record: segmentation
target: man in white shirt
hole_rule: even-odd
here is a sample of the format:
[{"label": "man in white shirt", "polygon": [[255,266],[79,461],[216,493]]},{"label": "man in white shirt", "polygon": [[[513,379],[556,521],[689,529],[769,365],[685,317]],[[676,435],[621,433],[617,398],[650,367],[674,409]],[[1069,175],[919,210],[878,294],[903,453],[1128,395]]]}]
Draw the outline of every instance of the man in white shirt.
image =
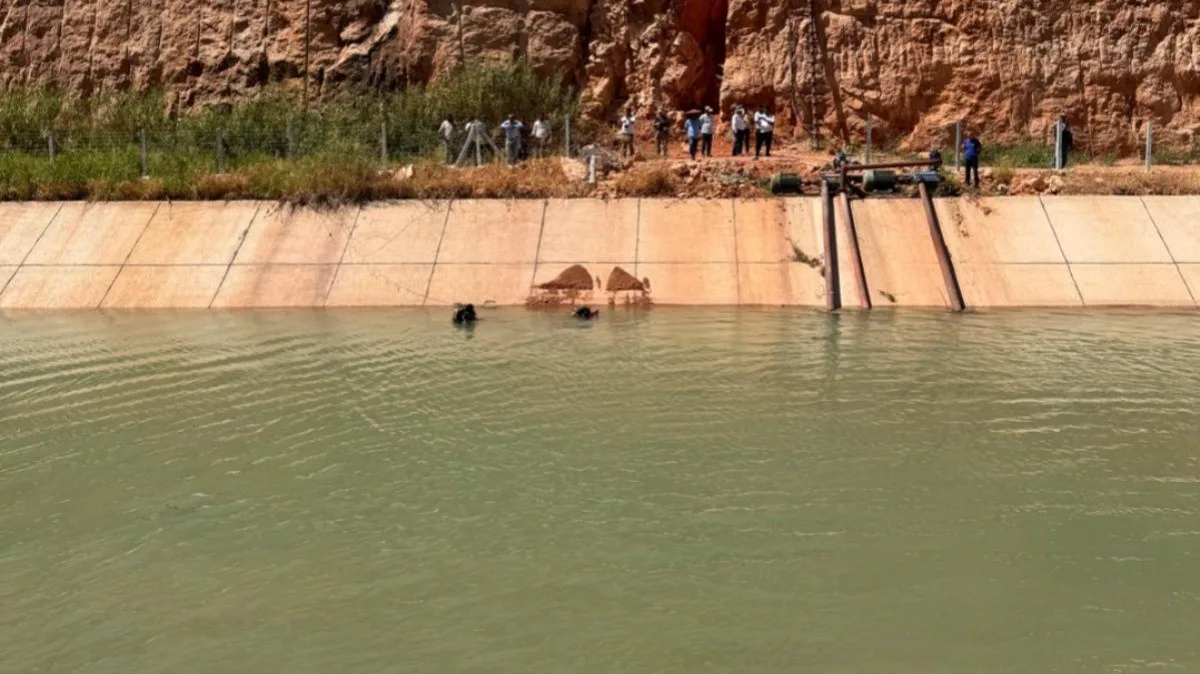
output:
[{"label": "man in white shirt", "polygon": [[517,119],[516,114],[510,114],[507,120],[500,125],[504,133],[506,144],[506,152],[509,166],[514,166],[519,161],[522,143],[522,133],[524,129],[523,123]]},{"label": "man in white shirt", "polygon": [[544,120],[544,116],[539,116],[535,121],[533,126],[532,133],[534,140],[535,157],[541,158],[545,156],[550,138],[550,127],[548,122]]},{"label": "man in white shirt", "polygon": [[765,146],[766,156],[770,157],[773,144],[773,131],[775,123],[775,116],[769,112],[766,106],[761,106],[759,110],[754,117],[757,131],[756,138],[756,146],[755,159],[759,158]]},{"label": "man in white shirt", "polygon": [[443,141],[447,164],[451,164],[455,162],[455,158],[452,147],[452,142],[454,130],[454,120],[452,115],[447,115],[439,127],[438,132]]},{"label": "man in white shirt", "polygon": [[634,125],[637,120],[632,107],[626,109],[625,115],[620,118],[620,155],[632,157],[635,155],[634,138]]},{"label": "man in white shirt", "polygon": [[731,123],[734,137],[733,156],[740,156],[744,151],[748,153],[749,145],[749,126],[746,119],[745,110],[739,105],[733,113]]},{"label": "man in white shirt", "polygon": [[712,157],[712,145],[715,123],[712,108],[706,106],[703,113],[700,118],[702,146],[702,154],[707,157]]}]

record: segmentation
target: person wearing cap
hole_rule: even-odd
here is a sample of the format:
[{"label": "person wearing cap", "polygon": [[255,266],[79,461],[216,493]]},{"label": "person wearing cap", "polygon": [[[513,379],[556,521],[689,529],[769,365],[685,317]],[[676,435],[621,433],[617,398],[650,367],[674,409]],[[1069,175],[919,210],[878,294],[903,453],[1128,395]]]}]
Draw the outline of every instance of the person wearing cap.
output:
[{"label": "person wearing cap", "polygon": [[775,123],[775,116],[769,113],[767,106],[761,106],[759,110],[754,117],[756,128],[756,143],[755,158],[758,159],[765,147],[767,157],[771,157],[771,151],[773,144],[773,131]]},{"label": "person wearing cap", "polygon": [[739,156],[744,152],[748,153],[749,147],[749,126],[746,119],[745,109],[738,105],[732,116],[731,123],[734,137],[733,156]]},{"label": "person wearing cap", "polygon": [[620,118],[620,155],[632,157],[635,155],[634,140],[634,126],[636,119],[633,108],[631,107],[626,109],[625,115]]},{"label": "person wearing cap", "polygon": [[508,165],[513,166],[519,161],[522,143],[522,134],[524,127],[523,123],[517,119],[516,114],[510,114],[507,120],[501,124],[501,128],[504,132]]},{"label": "person wearing cap", "polygon": [[712,145],[715,125],[712,107],[705,106],[703,114],[699,118],[701,127],[702,149],[702,154],[707,157],[712,157]]}]

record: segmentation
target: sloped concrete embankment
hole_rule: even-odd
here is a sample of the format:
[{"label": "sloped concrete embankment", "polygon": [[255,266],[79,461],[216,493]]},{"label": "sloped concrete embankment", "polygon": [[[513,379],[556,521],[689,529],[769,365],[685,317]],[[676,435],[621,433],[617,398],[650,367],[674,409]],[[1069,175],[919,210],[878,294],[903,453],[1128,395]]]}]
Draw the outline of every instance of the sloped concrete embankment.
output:
[{"label": "sloped concrete embankment", "polygon": [[[820,199],[778,200],[596,200],[404,202],[320,212],[257,202],[203,203],[0,203],[0,309],[369,307],[374,306],[444,306],[459,301],[511,305],[571,302],[825,307],[824,242]],[[967,307],[1195,307],[1200,285],[1200,198],[1031,197],[937,200],[936,209]],[[851,205],[868,294],[874,307],[948,307],[949,299],[922,205],[918,200],[858,200]],[[859,295],[846,244],[847,224],[840,214],[837,221],[839,282],[843,306],[854,309]],[[564,291],[539,289],[572,265],[584,265],[594,287]],[[646,288],[610,289],[608,279],[618,267]]]}]

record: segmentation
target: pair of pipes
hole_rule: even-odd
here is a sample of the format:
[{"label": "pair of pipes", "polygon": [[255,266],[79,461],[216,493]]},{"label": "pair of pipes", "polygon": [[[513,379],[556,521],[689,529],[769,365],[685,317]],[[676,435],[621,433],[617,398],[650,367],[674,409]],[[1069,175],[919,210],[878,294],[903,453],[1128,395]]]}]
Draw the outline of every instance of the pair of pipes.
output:
[{"label": "pair of pipes", "polygon": [[[826,305],[827,310],[836,311],[842,307],[840,288],[840,271],[838,267],[836,220],[833,189],[828,178],[822,180],[821,189],[824,220]],[[963,312],[965,307],[956,274],[944,238],[928,186],[925,182],[918,182],[918,188],[924,207],[932,244],[941,269],[951,312]],[[846,241],[859,295],[859,306],[864,309],[872,309],[872,304],[867,285],[856,228],[848,195],[844,189],[840,189],[840,199],[836,199],[842,220],[846,223]],[[847,183],[846,172],[843,168],[839,187],[843,188]]]}]

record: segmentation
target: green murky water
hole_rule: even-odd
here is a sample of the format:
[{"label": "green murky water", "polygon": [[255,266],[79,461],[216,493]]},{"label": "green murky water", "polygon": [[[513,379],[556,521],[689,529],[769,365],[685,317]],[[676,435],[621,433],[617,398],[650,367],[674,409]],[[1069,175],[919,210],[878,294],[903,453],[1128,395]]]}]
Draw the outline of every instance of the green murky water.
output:
[{"label": "green murky water", "polygon": [[1194,315],[880,313],[834,317],[813,313],[663,310],[611,316],[585,327],[556,315],[492,311],[472,333],[451,329],[447,314],[418,312],[10,315],[0,327],[0,671],[113,673],[660,672],[984,673],[1200,671],[1200,325]]}]

